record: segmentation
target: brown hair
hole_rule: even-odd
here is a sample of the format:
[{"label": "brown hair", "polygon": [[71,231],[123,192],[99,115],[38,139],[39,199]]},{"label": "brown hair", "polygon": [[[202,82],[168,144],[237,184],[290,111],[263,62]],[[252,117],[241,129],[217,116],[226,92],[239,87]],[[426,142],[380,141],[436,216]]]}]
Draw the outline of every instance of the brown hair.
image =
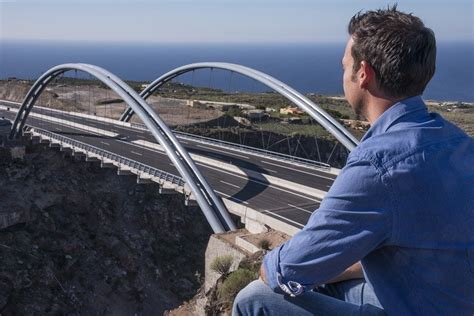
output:
[{"label": "brown hair", "polygon": [[378,84],[384,93],[395,98],[404,98],[422,94],[426,86],[434,74],[436,59],[436,40],[432,30],[424,26],[423,22],[416,16],[398,11],[395,5],[384,10],[368,11],[364,13],[360,12],[353,16],[348,26],[348,32],[353,38],[352,55],[354,59],[354,72],[359,70],[361,61],[367,61],[374,70]]}]

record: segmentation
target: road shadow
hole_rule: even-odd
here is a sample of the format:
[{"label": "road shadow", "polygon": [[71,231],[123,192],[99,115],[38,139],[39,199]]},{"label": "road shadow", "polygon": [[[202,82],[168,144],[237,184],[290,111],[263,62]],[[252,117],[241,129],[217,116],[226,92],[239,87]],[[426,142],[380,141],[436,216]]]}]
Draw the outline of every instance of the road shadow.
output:
[{"label": "road shadow", "polygon": [[[257,165],[250,162],[233,156],[229,156],[213,153],[209,156],[209,152],[204,150],[193,148],[187,148],[188,152],[194,154],[212,157],[212,158],[221,160],[224,163],[228,163],[240,169],[244,173],[247,178],[246,183],[238,192],[230,196],[230,198],[235,200],[238,202],[242,201],[246,201],[258,195],[270,186],[270,184],[267,179],[263,176],[259,177],[252,173],[264,174],[268,174],[268,171]],[[249,169],[253,171],[250,174]]]}]

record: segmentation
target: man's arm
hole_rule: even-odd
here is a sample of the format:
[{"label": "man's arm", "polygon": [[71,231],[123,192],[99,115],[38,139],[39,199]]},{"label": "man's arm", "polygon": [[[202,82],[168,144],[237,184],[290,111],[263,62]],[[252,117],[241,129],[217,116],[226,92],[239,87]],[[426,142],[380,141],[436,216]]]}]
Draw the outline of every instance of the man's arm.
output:
[{"label": "man's arm", "polygon": [[[364,276],[361,263],[357,262],[348,268],[338,276],[326,282],[327,284],[340,282],[348,280],[355,279],[364,278]],[[264,283],[268,284],[266,279],[265,272],[263,265],[261,265],[259,274],[260,278]]]},{"label": "man's arm", "polygon": [[346,270],[336,277],[326,282],[327,284],[340,282],[353,279],[357,279],[364,278],[364,276],[361,263],[357,262],[348,268]]},{"label": "man's arm", "polygon": [[358,262],[372,251],[390,241],[392,237],[393,222],[392,213],[394,200],[387,184],[383,181],[379,172],[369,161],[361,160],[351,160],[340,174],[321,204],[320,208],[312,214],[306,226],[292,238],[266,255],[263,262],[263,277],[274,291],[299,294],[320,284],[339,281],[344,279],[363,276],[357,266],[348,269],[354,262]]}]

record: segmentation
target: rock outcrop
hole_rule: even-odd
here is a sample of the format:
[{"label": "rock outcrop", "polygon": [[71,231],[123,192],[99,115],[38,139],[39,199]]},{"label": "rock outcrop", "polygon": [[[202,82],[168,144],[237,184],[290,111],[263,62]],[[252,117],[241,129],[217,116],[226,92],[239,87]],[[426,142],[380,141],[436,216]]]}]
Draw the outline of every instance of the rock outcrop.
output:
[{"label": "rock outcrop", "polygon": [[49,314],[158,315],[179,305],[182,301],[190,299],[201,285],[204,268],[204,253],[211,229],[197,207],[184,207],[181,195],[159,195],[156,186],[136,184],[136,177],[119,177],[113,169],[101,169],[99,165],[64,158],[62,153],[39,145],[28,145],[24,160],[12,160],[3,155],[0,164],[0,212],[26,214],[16,225],[0,229],[0,314],[11,315]]}]

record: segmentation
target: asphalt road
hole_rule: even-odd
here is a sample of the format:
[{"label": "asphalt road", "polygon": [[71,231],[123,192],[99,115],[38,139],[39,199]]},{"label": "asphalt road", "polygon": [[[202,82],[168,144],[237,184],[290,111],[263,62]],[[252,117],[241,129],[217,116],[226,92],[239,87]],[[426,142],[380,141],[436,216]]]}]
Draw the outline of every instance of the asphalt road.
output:
[{"label": "asphalt road", "polygon": [[[326,172],[282,162],[250,153],[244,153],[188,140],[179,140],[190,153],[207,157],[236,166],[246,174],[238,173],[220,169],[216,166],[195,162],[209,183],[219,195],[271,216],[296,227],[301,228],[307,221],[312,212],[318,208],[320,199],[292,187],[282,187],[271,184],[261,179],[255,179],[249,176],[249,170],[275,177],[324,191],[328,190],[336,176]],[[28,125],[49,130],[56,133],[126,157],[159,169],[180,176],[168,157],[164,152],[132,143],[132,141],[142,140],[157,143],[149,131],[120,126],[110,123],[52,111],[45,109],[33,108],[32,112],[46,115],[88,126],[113,132],[119,135],[112,137],[100,135],[88,130],[31,116],[27,120]],[[13,120],[17,112],[0,110],[0,116]],[[1,105],[15,107],[10,104],[0,102]]]}]

